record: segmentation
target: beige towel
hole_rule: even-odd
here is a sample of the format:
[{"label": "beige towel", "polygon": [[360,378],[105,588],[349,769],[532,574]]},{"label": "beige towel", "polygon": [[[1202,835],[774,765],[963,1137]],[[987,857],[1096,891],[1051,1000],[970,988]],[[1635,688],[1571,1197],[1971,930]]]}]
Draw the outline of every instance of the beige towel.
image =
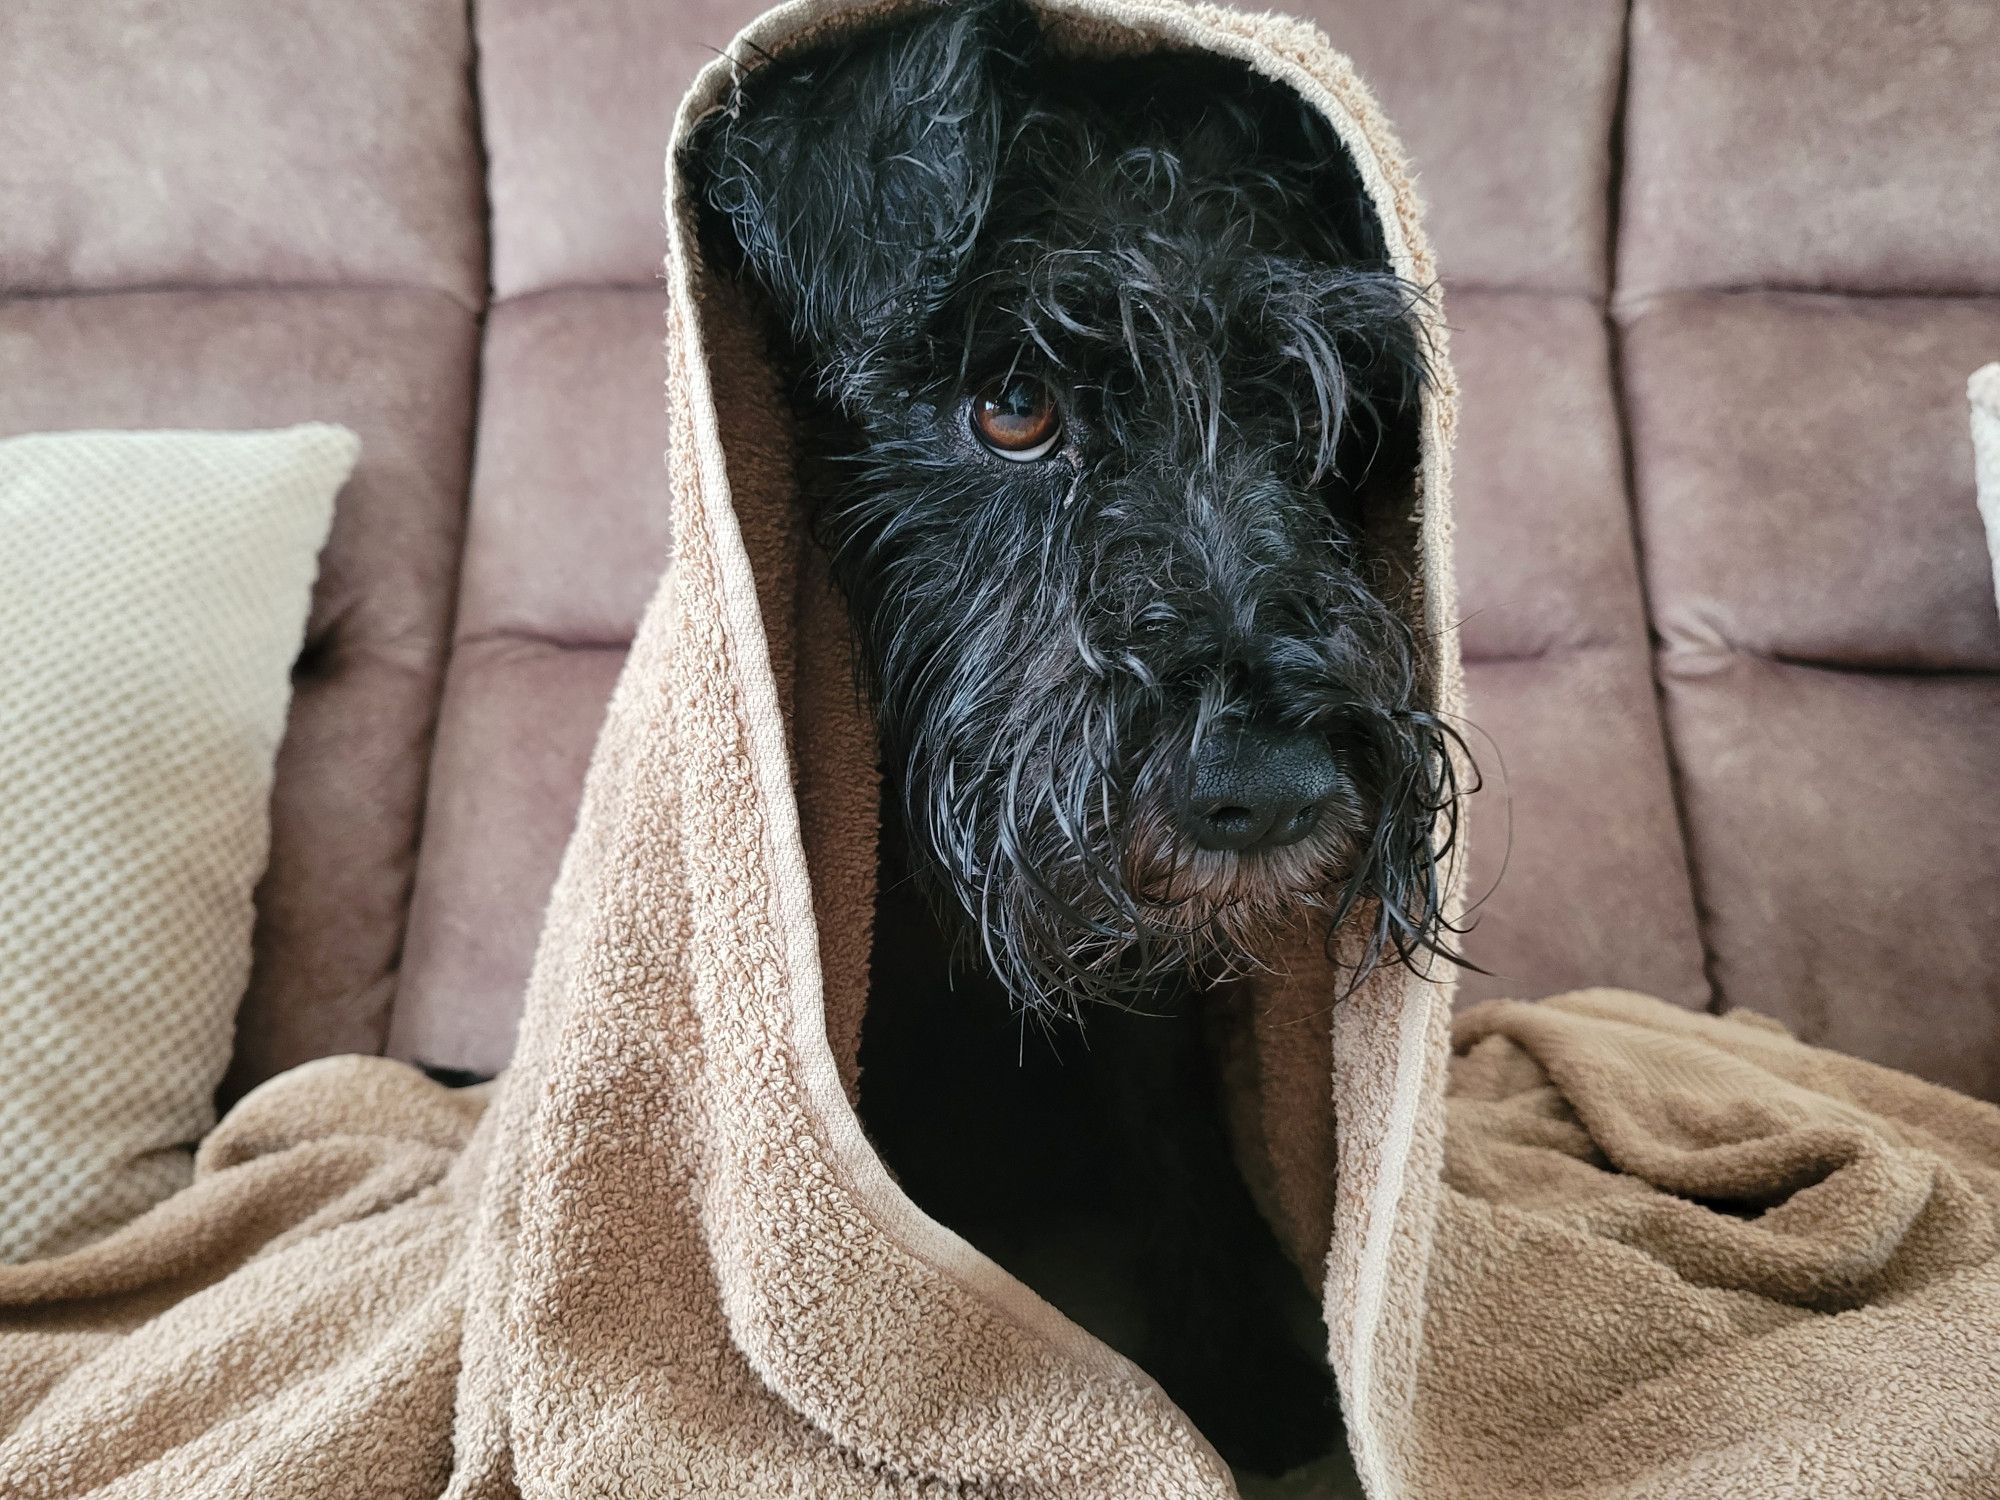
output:
[{"label": "beige towel", "polygon": [[1742,1011],[1718,1020],[1624,992],[1592,991],[1534,1004],[1497,1001],[1460,1016],[1454,1032],[1446,1163],[1430,1279],[1419,1399],[1402,1453],[1411,1495],[1469,1497],[1855,1497],[2000,1497],[2000,1110],[1884,1068],[1800,1045],[1775,1023]]},{"label": "beige towel", "polygon": [[[842,612],[799,525],[784,413],[747,309],[697,264],[689,214],[669,171],[669,476],[677,551],[614,696],[536,964],[514,1066],[485,1109],[382,1060],[338,1059],[296,1070],[247,1098],[204,1144],[195,1185],[123,1232],[69,1257],[0,1271],[0,1496],[367,1496],[1227,1497],[1232,1487],[1214,1454],[1150,1380],[908,1203],[868,1146],[849,1103],[868,964],[876,801],[871,734],[855,697]],[[1917,1328],[1970,1359],[1992,1341],[1916,1315],[1878,1350],[1759,1360],[1754,1293],[1683,1305],[1596,1269],[1647,1253],[1557,1203],[1546,1207],[1566,1246],[1513,1276],[1523,1246],[1501,1169],[1482,1204],[1445,1164],[1449,994],[1395,969],[1337,1006],[1320,946],[1301,937],[1294,960],[1242,1006],[1230,1058],[1240,1156],[1261,1204],[1307,1274],[1323,1284],[1329,1343],[1359,1469],[1374,1498],[1549,1493],[1532,1472],[1535,1446],[1579,1432],[1574,1495],[1705,1494],[1679,1475],[1734,1475],[1732,1494],[1804,1494],[1793,1478],[1847,1442],[1845,1411],[1820,1393],[1919,1365],[1893,1362]],[[1399,272],[1422,283],[1434,276],[1399,151],[1350,67],[1303,23],[1154,0],[1046,0],[1043,17],[1078,47],[1195,46],[1242,59],[1323,109],[1359,165]],[[1444,367],[1424,412],[1420,489],[1372,520],[1370,546],[1405,588],[1439,707],[1458,708],[1447,492],[1453,385]],[[1704,1361],[1733,1349],[1745,1379],[1834,1415],[1763,1436],[1717,1417]],[[766,15],[730,51],[743,59],[899,9],[808,1]],[[1983,1463],[1989,1453],[1899,1385],[1881,1409],[1929,1465]],[[730,64],[717,62],[683,101],[675,138],[726,95]],[[1618,1420],[1629,1392],[1644,1421]]]}]

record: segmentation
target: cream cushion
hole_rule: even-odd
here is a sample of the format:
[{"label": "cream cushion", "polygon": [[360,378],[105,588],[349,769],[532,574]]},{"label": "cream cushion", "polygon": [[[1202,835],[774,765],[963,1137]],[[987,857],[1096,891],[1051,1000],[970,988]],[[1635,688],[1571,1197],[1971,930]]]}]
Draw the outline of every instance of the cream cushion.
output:
[{"label": "cream cushion", "polygon": [[1996,603],[2000,605],[2000,361],[1977,370],[1968,382],[1974,452],[1977,502],[1983,519],[1995,577]]},{"label": "cream cushion", "polygon": [[268,432],[64,432],[0,440],[0,1260],[18,1261],[77,1245],[143,1211],[188,1181],[192,1143],[208,1128],[251,958],[252,892],[267,857],[270,783],[321,550],[338,492],[358,457],[359,439],[335,425],[309,425]]}]

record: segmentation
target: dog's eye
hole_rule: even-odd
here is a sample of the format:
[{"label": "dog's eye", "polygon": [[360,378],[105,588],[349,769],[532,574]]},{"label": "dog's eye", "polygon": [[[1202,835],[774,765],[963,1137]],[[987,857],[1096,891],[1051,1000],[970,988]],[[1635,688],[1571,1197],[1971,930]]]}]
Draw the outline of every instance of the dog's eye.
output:
[{"label": "dog's eye", "polygon": [[976,393],[971,402],[970,419],[975,436],[996,455],[1014,461],[1028,461],[1041,458],[1053,450],[1060,436],[1061,424],[1053,394],[1043,381],[1030,375],[1016,373],[1000,378]]}]

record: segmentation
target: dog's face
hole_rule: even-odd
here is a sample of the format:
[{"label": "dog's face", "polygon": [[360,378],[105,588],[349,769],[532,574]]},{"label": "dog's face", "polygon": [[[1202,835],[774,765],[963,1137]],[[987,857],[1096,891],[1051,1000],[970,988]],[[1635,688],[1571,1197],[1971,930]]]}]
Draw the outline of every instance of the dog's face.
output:
[{"label": "dog's face", "polygon": [[1352,170],[1327,126],[1281,90],[1213,60],[1179,57],[1079,66],[1048,56],[1015,5],[959,6],[757,74],[695,140],[691,167],[711,213],[711,254],[737,259],[781,312],[823,423],[817,445],[828,467],[818,524],[851,605],[873,680],[887,769],[899,786],[917,864],[966,916],[993,967],[1023,1005],[1128,997],[1180,971],[1213,978],[1254,965],[1271,932],[1316,905],[1338,921],[1368,902],[1375,928],[1368,959],[1435,947],[1439,923],[1435,821],[1454,801],[1446,729],[1426,709],[1416,647],[1356,545],[1368,485],[1406,494],[1422,359],[1411,288],[1389,274]]}]

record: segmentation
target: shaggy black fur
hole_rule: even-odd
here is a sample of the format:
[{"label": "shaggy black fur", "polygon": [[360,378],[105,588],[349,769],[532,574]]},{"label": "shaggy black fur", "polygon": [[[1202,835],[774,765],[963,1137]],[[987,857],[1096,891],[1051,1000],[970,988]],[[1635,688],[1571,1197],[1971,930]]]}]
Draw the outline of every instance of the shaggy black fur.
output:
[{"label": "shaggy black fur", "polygon": [[[1359,967],[1444,953],[1437,872],[1455,831],[1452,732],[1430,709],[1415,641],[1385,597],[1399,581],[1364,562],[1358,539],[1371,495],[1407,496],[1424,359],[1410,286],[1392,275],[1353,168],[1326,123],[1287,91],[1216,58],[1175,54],[1075,63],[1046,47],[1027,8],[1011,1],[938,7],[849,43],[750,69],[729,108],[704,124],[688,156],[709,256],[763,291],[798,374],[818,528],[851,606],[876,702],[892,821],[905,840],[884,858],[915,876],[980,956],[962,987],[1047,1028],[1064,1013],[1106,1035],[1108,1008],[1181,1012],[1181,997],[1256,967],[1272,933],[1319,907],[1331,930],[1355,916],[1371,934]],[[1136,1161],[1179,1183],[1152,1237],[1182,1241],[1205,1219],[1236,1226],[1210,1238],[1207,1282],[1276,1248],[1246,1249],[1240,1221],[1255,1223],[1205,1092],[1160,1024],[1097,1071],[1162,1070],[1176,1082],[1090,1090],[1204,1122],[1187,1129],[1148,1117]],[[1270,1468],[1301,1456],[1297,1406],[1271,1394],[1272,1324],[1224,1301],[1195,1370],[1163,1381],[1235,1461]],[[1313,745],[1327,766],[1293,837],[1236,853],[1190,837],[1190,786],[1234,746]],[[864,1114],[896,1044],[878,994],[864,1041]],[[894,1151],[893,1104],[869,1125],[907,1184],[925,1173]],[[909,1120],[915,1155],[951,1138],[935,1118]],[[1188,1275],[1160,1277],[1160,1298],[1188,1301]],[[888,962],[902,992],[924,986],[897,955]],[[885,925],[901,890],[885,879]]]}]

